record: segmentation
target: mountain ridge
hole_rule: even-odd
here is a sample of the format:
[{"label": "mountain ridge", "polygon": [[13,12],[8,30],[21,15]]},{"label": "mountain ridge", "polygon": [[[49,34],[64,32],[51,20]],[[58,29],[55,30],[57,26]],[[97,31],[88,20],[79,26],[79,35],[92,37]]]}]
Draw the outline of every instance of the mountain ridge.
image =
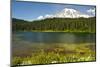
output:
[{"label": "mountain ridge", "polygon": [[87,14],[85,14],[75,9],[69,8],[64,8],[64,9],[58,12],[59,13],[51,14],[52,15],[47,14],[44,16],[40,16],[36,19],[42,20],[40,19],[53,18],[80,18],[81,17],[85,18],[94,17]]}]

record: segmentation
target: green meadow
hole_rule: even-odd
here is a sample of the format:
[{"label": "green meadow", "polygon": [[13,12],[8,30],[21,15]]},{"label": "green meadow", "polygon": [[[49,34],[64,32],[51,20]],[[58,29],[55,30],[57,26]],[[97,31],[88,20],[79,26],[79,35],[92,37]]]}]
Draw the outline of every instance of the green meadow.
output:
[{"label": "green meadow", "polygon": [[96,59],[95,52],[95,43],[85,43],[71,44],[57,43],[56,42],[54,46],[54,44],[52,45],[49,44],[37,46],[35,45],[33,49],[35,48],[35,51],[32,52],[30,56],[24,56],[26,57],[22,56],[24,57],[18,56],[13,56],[12,65],[13,66],[22,65],[37,64],[47,64],[62,63],[77,62],[91,61],[95,61],[96,60],[95,57]]}]

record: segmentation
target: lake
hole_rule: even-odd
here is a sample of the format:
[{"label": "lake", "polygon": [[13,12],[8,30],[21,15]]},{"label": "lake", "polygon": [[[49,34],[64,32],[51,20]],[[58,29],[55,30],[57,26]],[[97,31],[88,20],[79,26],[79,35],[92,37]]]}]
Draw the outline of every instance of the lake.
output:
[{"label": "lake", "polygon": [[25,41],[33,43],[83,43],[90,42],[88,43],[92,42],[95,42],[95,34],[93,33],[71,33],[57,32],[17,32],[13,34],[13,40],[17,41],[19,39],[23,41]]},{"label": "lake", "polygon": [[[57,44],[55,45],[59,45],[59,43],[62,47],[63,44],[67,44],[68,45],[73,44],[78,45],[79,44],[88,43],[90,46],[90,44],[94,44],[95,46],[95,37],[96,37],[94,33],[72,33],[58,32],[15,32],[17,33],[13,33],[12,38],[12,45],[13,55],[17,56],[26,55],[31,55],[31,54],[35,49],[36,51],[36,46],[41,47],[43,47],[41,46],[40,45],[49,45],[50,49],[52,47],[50,46]],[[46,46],[43,46],[44,47]]]}]

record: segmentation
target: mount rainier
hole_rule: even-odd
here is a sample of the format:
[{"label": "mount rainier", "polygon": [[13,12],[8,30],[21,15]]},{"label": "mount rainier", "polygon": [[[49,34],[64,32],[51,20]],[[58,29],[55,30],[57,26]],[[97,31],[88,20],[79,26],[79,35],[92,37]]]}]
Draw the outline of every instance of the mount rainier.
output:
[{"label": "mount rainier", "polygon": [[79,17],[87,18],[92,17],[92,16],[85,14],[77,10],[68,8],[64,8],[64,9],[60,11],[57,13],[50,15],[48,14],[44,16],[40,16],[36,19],[40,19],[51,18],[81,18]]}]

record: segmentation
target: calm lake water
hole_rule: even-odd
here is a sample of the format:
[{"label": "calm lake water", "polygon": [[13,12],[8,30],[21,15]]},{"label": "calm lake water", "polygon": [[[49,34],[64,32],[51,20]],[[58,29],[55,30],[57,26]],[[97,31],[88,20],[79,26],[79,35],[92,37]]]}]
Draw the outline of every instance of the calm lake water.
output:
[{"label": "calm lake water", "polygon": [[[72,44],[78,45],[79,42],[79,44],[83,43],[81,44],[85,43],[89,44],[89,45],[93,43],[95,46],[95,34],[91,33],[92,34],[88,33],[66,33],[62,32],[64,33],[58,32],[15,32],[17,33],[13,33],[12,40],[12,45],[13,55],[16,56],[23,56],[21,57],[26,56],[32,56],[30,55],[34,52],[32,51],[38,50],[40,49],[36,49],[36,47],[41,48],[41,47],[50,46],[48,47],[52,48],[52,46],[57,45],[59,46],[60,43],[60,46],[63,46],[63,44],[69,45]],[[46,46],[43,46],[44,45]]]},{"label": "calm lake water", "polygon": [[13,40],[14,42],[18,41],[16,42],[20,41],[24,42],[22,41],[33,43],[92,43],[93,42],[94,44],[95,40],[95,34],[91,33],[72,33],[58,32],[17,32],[13,34]]}]

